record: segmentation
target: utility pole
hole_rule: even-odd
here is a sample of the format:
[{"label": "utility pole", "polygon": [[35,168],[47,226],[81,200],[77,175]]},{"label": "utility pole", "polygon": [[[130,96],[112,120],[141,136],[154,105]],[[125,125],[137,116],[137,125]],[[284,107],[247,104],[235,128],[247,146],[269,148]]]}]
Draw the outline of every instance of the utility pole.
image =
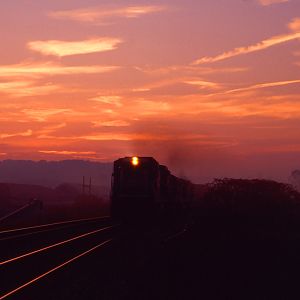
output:
[{"label": "utility pole", "polygon": [[92,181],[92,179],[90,176],[89,189],[89,196],[91,197]]},{"label": "utility pole", "polygon": [[85,192],[85,176],[83,176],[83,180],[82,189],[82,193],[84,196]]},{"label": "utility pole", "polygon": [[92,190],[92,177],[89,178],[89,184],[86,184],[85,181],[85,176],[83,176],[82,190],[82,194],[85,195],[86,193],[86,188],[88,188],[88,193],[91,198]]}]

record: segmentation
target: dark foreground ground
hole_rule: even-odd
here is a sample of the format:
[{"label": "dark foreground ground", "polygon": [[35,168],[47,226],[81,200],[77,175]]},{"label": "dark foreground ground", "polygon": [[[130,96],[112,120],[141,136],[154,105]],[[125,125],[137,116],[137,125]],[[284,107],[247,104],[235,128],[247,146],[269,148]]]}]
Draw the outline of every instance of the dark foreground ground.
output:
[{"label": "dark foreground ground", "polygon": [[129,229],[123,227],[114,233],[114,239],[112,243],[105,246],[60,270],[49,275],[40,281],[7,299],[20,299],[24,300],[47,299],[151,299],[300,299],[300,230],[285,223],[281,220],[280,224],[275,222],[269,223],[267,218],[254,218],[221,216],[203,216],[197,214],[187,222],[174,222],[170,225],[161,224],[147,228],[137,225]]}]

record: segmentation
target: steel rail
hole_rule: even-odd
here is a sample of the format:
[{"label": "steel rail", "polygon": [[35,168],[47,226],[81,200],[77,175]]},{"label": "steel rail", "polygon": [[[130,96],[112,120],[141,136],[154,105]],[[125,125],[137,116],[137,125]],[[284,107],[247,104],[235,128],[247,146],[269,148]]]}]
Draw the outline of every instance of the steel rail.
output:
[{"label": "steel rail", "polygon": [[94,220],[107,219],[111,217],[109,216],[102,216],[104,217],[100,217],[88,218],[78,219],[66,221],[57,222],[45,224],[32,226],[24,227],[20,228],[10,229],[0,231],[0,234],[16,232],[21,231],[25,231],[25,230],[42,228],[47,227],[53,226],[66,224],[78,222],[90,221]]},{"label": "steel rail", "polygon": [[84,256],[101,247],[111,242],[112,240],[113,239],[109,239],[87,250],[72,258],[57,266],[42,274],[27,282],[5,294],[1,296],[0,295],[0,300],[6,299],[8,297],[12,295],[30,285],[31,285],[39,280],[52,273],[59,269],[60,269],[74,261]]},{"label": "steel rail", "polygon": [[[88,220],[87,223],[85,224],[76,224],[80,222],[76,222],[61,224],[63,226],[51,228],[42,228],[41,230],[31,231],[23,233],[13,235],[9,235],[2,238],[0,236],[0,242],[3,241],[12,240],[28,236],[30,236],[43,233],[57,231],[72,227],[90,224],[92,223],[92,221],[97,221],[92,219],[93,220],[89,220],[91,223],[88,223]],[[36,229],[38,229],[37,227]]]},{"label": "steel rail", "polygon": [[74,237],[57,243],[41,248],[31,251],[15,257],[5,260],[0,262],[0,266],[19,260],[26,257],[31,256],[38,253],[43,252],[50,249],[60,246],[79,239],[95,234],[102,231],[110,229],[117,226],[118,225],[112,225],[114,226],[110,226],[103,228],[99,229],[83,234]]}]

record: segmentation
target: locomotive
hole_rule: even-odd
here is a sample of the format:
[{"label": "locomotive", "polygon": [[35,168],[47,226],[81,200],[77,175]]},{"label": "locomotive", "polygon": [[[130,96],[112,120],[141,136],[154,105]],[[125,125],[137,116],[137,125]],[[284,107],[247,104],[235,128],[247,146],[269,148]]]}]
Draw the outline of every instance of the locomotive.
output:
[{"label": "locomotive", "polygon": [[167,167],[159,164],[153,157],[134,157],[126,157],[118,159],[114,162],[111,189],[111,216],[116,219],[127,220],[132,220],[137,219],[146,220],[155,216],[169,212],[181,211],[188,208],[194,197],[194,186],[190,181],[179,178],[171,174]]}]

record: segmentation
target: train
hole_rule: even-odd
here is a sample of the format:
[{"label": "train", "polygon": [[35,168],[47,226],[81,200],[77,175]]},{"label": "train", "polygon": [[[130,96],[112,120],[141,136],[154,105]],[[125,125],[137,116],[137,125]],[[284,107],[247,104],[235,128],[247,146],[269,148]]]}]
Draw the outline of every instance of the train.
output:
[{"label": "train", "polygon": [[173,214],[186,210],[194,200],[194,184],[185,179],[179,178],[171,174],[167,167],[158,163],[153,157],[141,157],[136,156],[120,158],[114,161],[111,188],[111,215],[114,219],[127,220],[147,220],[156,216],[172,212]]}]

